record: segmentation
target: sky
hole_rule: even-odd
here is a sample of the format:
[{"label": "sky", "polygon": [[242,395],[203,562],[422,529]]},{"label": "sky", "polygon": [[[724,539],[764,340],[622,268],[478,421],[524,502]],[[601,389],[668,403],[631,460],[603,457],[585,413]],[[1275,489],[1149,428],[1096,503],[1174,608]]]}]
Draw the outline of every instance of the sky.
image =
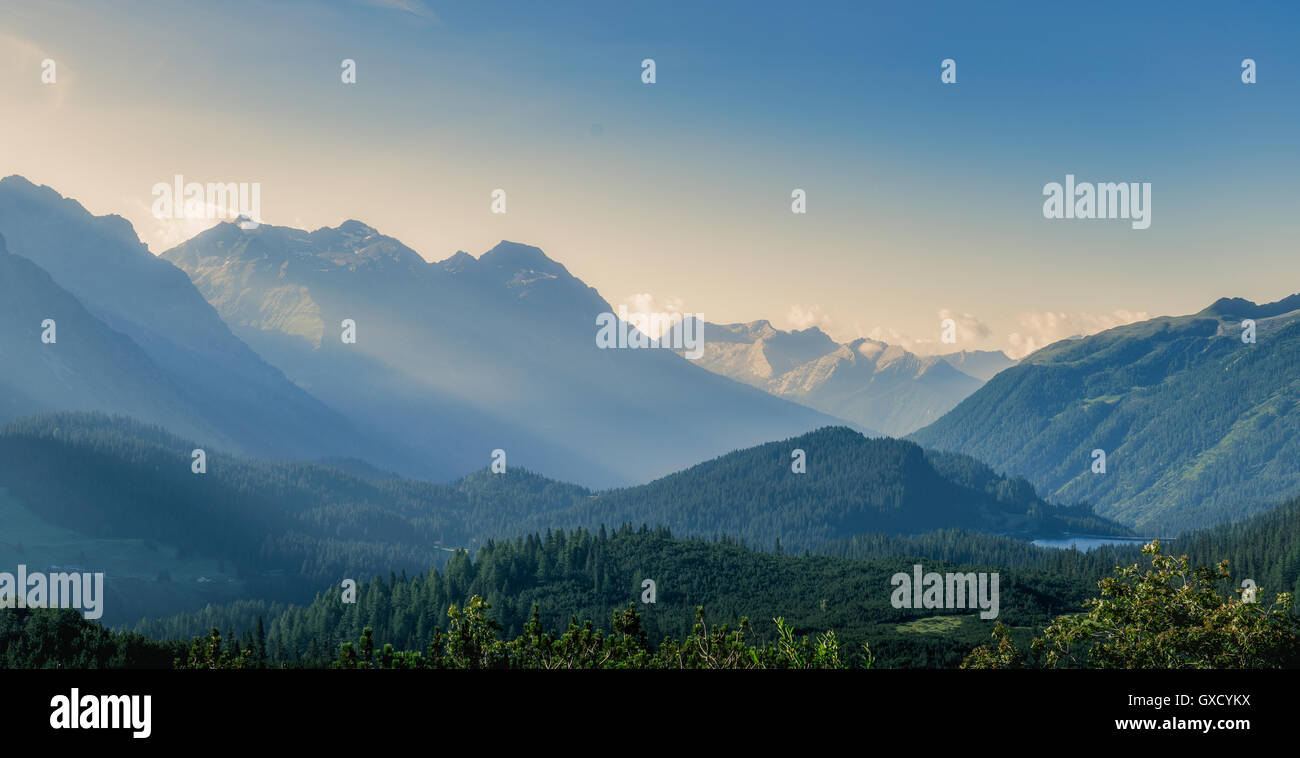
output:
[{"label": "sky", "polygon": [[[312,229],[358,218],[436,261],[463,250],[479,256],[502,239],[537,245],[617,306],[700,314],[716,324],[767,319],[780,328],[820,327],[842,342],[866,335],[925,353],[999,348],[1017,357],[1055,340],[1153,316],[1194,313],[1224,295],[1270,302],[1300,290],[1296,237],[1300,118],[1300,7],[1287,2],[1043,3],[465,2],[430,0],[49,2],[5,4],[0,20],[0,175],[20,174],[78,200],[95,214],[122,214],[157,254],[215,222],[154,218],[152,187],[181,173],[186,181],[260,183],[263,222]],[[1081,182],[1151,182],[1151,226],[1135,230],[1127,220],[1044,219],[1044,187],[1069,174]],[[957,322],[957,344],[940,343],[943,318]],[[806,192],[807,213],[790,212],[794,189]],[[342,60],[356,61],[356,83],[342,83]],[[495,189],[506,190],[506,213],[491,212]],[[941,82],[943,60],[955,60],[956,82]],[[642,60],[655,60],[655,83],[642,82]],[[1245,58],[1255,60],[1256,83],[1241,81]],[[55,61],[55,82],[42,82],[46,59]]]}]

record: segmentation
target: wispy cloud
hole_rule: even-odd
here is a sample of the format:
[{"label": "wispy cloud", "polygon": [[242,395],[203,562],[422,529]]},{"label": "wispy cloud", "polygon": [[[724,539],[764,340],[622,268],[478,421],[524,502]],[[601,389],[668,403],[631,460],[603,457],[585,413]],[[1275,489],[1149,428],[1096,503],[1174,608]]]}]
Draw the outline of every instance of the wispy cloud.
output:
[{"label": "wispy cloud", "polygon": [[801,330],[816,326],[820,327],[823,331],[829,331],[835,322],[830,315],[818,304],[807,305],[795,304],[790,306],[786,314],[786,322],[793,329]]},{"label": "wispy cloud", "polygon": [[976,316],[970,313],[963,313],[959,314],[949,309],[945,308],[938,311],[940,322],[950,318],[956,323],[958,339],[964,341],[980,341],[989,337],[992,333],[990,327]]},{"label": "wispy cloud", "polygon": [[1019,359],[1049,344],[1075,336],[1087,336],[1117,326],[1150,319],[1148,312],[1119,309],[1103,313],[1048,311],[1022,312],[1017,318],[1018,329],[1010,332],[992,328],[973,314],[941,309],[938,313],[939,319],[952,318],[957,326],[958,344],[945,344],[938,339],[939,331],[937,322],[934,337],[921,337],[895,328],[878,326],[866,331],[857,325],[857,331],[867,337],[902,347],[920,355],[940,354],[966,349],[1003,350],[1010,358]]},{"label": "wispy cloud", "polygon": [[[643,292],[626,296],[622,301],[627,307],[629,313],[664,314],[684,313],[684,303],[681,298],[673,296],[665,297],[661,299],[648,292]],[[650,320],[644,324],[646,333],[652,338],[658,339],[664,331],[669,329],[670,325],[657,320]],[[634,324],[638,329],[642,325]]]},{"label": "wispy cloud", "polygon": [[938,339],[931,339],[919,338],[894,328],[877,326],[867,330],[856,324],[857,333],[870,339],[901,347],[917,354],[928,354],[934,352],[939,344]]},{"label": "wispy cloud", "polygon": [[157,219],[152,216],[152,203],[137,197],[124,198],[138,211],[134,217],[139,218],[145,213],[149,214],[146,225],[135,224],[137,234],[153,254],[157,255],[190,239],[220,222],[211,218],[199,218]]},{"label": "wispy cloud", "polygon": [[442,23],[438,16],[420,0],[362,0],[363,4],[409,13],[437,24]]}]

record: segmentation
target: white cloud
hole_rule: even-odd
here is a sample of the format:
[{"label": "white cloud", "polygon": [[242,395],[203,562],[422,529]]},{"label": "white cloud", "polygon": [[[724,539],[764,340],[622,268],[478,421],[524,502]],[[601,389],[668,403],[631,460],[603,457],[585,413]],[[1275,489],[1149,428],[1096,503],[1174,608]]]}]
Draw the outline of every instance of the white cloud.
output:
[{"label": "white cloud", "polygon": [[[630,314],[636,313],[653,314],[666,314],[685,313],[684,302],[681,298],[673,296],[665,297],[662,301],[650,293],[638,293],[624,297],[623,302]],[[658,339],[664,331],[668,331],[673,324],[665,319],[650,319],[643,330],[652,338]],[[641,328],[641,323],[633,323],[637,328]]]},{"label": "white cloud", "polygon": [[991,329],[977,317],[969,313],[958,314],[949,309],[945,308],[937,312],[940,322],[947,319],[953,319],[956,325],[958,342],[970,342],[987,339],[991,334]]},{"label": "white cloud", "polygon": [[[136,196],[128,200],[149,219],[147,224],[137,226],[136,231],[142,242],[146,244],[154,255],[158,255],[186,241],[221,222],[221,219],[205,218],[172,218],[159,219],[153,216],[152,203],[144,201]],[[214,208],[210,215],[216,215]]]},{"label": "white cloud", "polygon": [[1086,336],[1121,325],[1149,319],[1150,315],[1143,311],[1136,312],[1118,309],[1108,313],[1072,313],[1045,311],[1022,313],[1018,319],[1021,329],[1008,335],[1008,356],[1019,359],[1051,343],[1074,336]]},{"label": "white cloud", "polygon": [[[920,337],[894,328],[877,326],[868,331],[856,324],[856,332],[869,338],[901,347],[919,355],[949,354],[958,350],[1001,349],[1010,357],[1018,359],[1051,343],[1074,336],[1087,336],[1110,328],[1148,319],[1150,315],[1144,312],[1119,309],[1106,313],[1097,313],[1046,311],[1024,312],[1017,317],[1018,329],[1007,334],[1000,329],[996,331],[973,314],[955,312],[944,308],[938,312],[939,321],[951,317],[957,325],[958,344],[943,344],[939,339],[939,323],[936,322],[933,337]],[[1006,334],[1005,341],[1000,335]]]},{"label": "white cloud", "polygon": [[816,326],[820,327],[823,331],[829,331],[833,324],[833,319],[823,309],[820,305],[815,304],[808,306],[793,304],[788,310],[786,316],[786,322],[793,329],[801,330]]},{"label": "white cloud", "polygon": [[877,326],[867,331],[862,330],[861,326],[855,325],[858,334],[862,334],[867,338],[903,348],[911,352],[919,354],[928,354],[935,351],[935,346],[940,344],[937,339],[930,339],[920,338],[893,328]]},{"label": "white cloud", "polygon": [[441,21],[435,13],[419,0],[362,0],[368,5],[406,12],[433,22],[441,25]]}]

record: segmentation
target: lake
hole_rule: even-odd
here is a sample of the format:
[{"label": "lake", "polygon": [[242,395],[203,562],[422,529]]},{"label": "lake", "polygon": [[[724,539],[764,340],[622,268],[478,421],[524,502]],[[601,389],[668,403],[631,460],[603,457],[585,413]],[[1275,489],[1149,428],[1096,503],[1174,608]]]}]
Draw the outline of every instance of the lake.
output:
[{"label": "lake", "polygon": [[[1126,538],[1076,536],[1059,539],[1035,539],[1031,543],[1037,546],[1065,549],[1073,548],[1081,551],[1086,552],[1101,546],[1110,545],[1126,545],[1131,544],[1139,546],[1148,542],[1153,538],[1140,539]],[[1161,538],[1162,544],[1171,540]]]}]

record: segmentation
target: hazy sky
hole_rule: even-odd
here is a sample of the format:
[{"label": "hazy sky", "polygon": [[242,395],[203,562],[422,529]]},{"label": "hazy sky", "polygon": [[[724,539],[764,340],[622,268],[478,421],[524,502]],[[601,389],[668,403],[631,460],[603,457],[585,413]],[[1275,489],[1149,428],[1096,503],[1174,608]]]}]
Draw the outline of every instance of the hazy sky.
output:
[{"label": "hazy sky", "polygon": [[[872,335],[925,353],[938,350],[939,323],[948,314],[962,324],[958,348],[999,348],[1017,354],[1052,340],[1151,315],[1193,313],[1223,295],[1270,301],[1300,290],[1300,256],[1296,249],[1300,114],[1300,12],[1294,3],[926,3],[598,2],[182,2],[6,2],[0,20],[0,175],[18,173],[78,200],[95,214],[119,213],[157,253],[211,224],[153,219],[151,189],[178,173],[197,182],[260,182],[263,221],[312,229],[356,217],[435,261],[462,249],[478,255],[502,239],[538,245],[615,304],[677,308],[720,323],[768,318],[782,328],[818,324],[840,340]],[[1043,187],[1069,173],[1083,181],[1152,182],[1152,226],[1137,231],[1126,221],[1043,219]],[[507,214],[490,213],[491,191],[507,190]],[[1241,83],[1242,59],[1257,61],[1257,84]],[[940,83],[940,62],[955,59],[957,83]],[[807,215],[789,209],[794,188],[807,191]],[[643,58],[656,60],[656,84],[641,83]],[[357,61],[357,83],[339,78],[345,57]],[[56,61],[56,83],[42,84],[42,60]]]}]

